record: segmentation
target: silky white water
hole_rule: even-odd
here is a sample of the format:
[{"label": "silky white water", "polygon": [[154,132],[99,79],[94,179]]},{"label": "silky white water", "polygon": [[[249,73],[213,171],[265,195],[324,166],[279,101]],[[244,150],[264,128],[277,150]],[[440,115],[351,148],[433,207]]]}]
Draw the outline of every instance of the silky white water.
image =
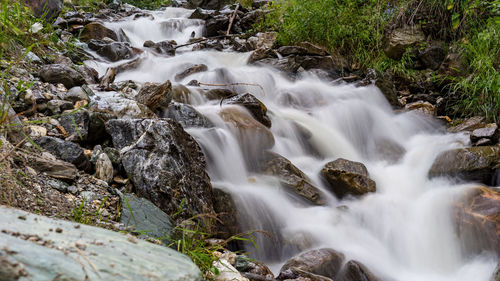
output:
[{"label": "silky white water", "polygon": [[[214,187],[229,191],[236,200],[242,218],[240,224],[247,230],[265,230],[273,234],[276,241],[257,234],[260,251],[249,248],[251,255],[272,265],[275,272],[286,259],[302,251],[323,247],[332,248],[345,254],[346,258],[360,261],[383,280],[420,281],[489,281],[498,259],[490,254],[475,255],[463,251],[452,221],[451,204],[473,185],[456,185],[444,179],[428,179],[427,174],[436,156],[444,150],[467,145],[460,135],[445,134],[436,122],[414,113],[394,113],[376,86],[358,87],[349,84],[333,85],[307,75],[293,82],[277,71],[270,68],[246,65],[249,53],[206,51],[191,52],[187,47],[172,57],[159,56],[147,51],[141,54],[143,61],[138,68],[118,74],[116,81],[133,80],[139,82],[155,82],[174,81],[174,76],[191,64],[206,64],[208,71],[192,75],[177,83],[186,85],[190,80],[213,84],[236,83],[259,84],[262,88],[253,85],[229,87],[239,93],[251,93],[267,106],[275,142],[271,150],[287,158],[311,178],[312,182],[328,194],[326,206],[310,206],[297,202],[286,194],[275,178],[251,172],[248,144],[259,150],[259,137],[243,135],[232,125],[223,121],[218,114],[223,107],[216,101],[209,101],[199,94],[199,87],[188,87],[192,92],[191,104],[217,126],[211,129],[191,128],[186,129],[201,145],[207,157],[207,169]],[[137,20],[128,19],[106,24],[116,30],[123,29],[133,46],[140,48],[144,41],[176,40],[179,45],[188,41],[193,31],[198,36],[202,34],[203,21],[186,19],[192,11],[178,8],[169,8],[163,11],[153,13],[154,19],[144,17]],[[377,186],[377,192],[361,197],[338,201],[319,179],[319,172],[324,164],[340,157],[364,163]],[[380,149],[380,144],[396,144],[405,149],[404,155],[397,162],[391,161]],[[111,64],[105,61],[88,61],[87,65],[96,68],[102,76]],[[310,139],[304,139],[298,125],[312,133]]]}]

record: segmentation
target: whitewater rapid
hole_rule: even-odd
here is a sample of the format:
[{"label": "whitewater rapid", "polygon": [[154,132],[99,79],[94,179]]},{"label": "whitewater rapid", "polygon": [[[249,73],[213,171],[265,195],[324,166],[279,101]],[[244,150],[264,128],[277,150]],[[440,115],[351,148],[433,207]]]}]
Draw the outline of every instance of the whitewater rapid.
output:
[{"label": "whitewater rapid", "polygon": [[[353,259],[365,264],[375,274],[385,280],[418,281],[488,281],[497,264],[497,258],[488,254],[476,255],[465,252],[454,228],[451,204],[474,184],[457,185],[443,178],[428,179],[428,172],[436,156],[442,151],[468,145],[461,135],[446,134],[438,123],[412,112],[395,113],[376,86],[358,87],[347,83],[334,85],[312,75],[293,81],[272,68],[247,65],[250,53],[222,52],[209,50],[192,51],[187,47],[178,51],[175,57],[156,56],[150,52],[141,53],[142,63],[135,69],[118,74],[115,81],[160,82],[171,80],[189,64],[206,64],[209,71],[194,74],[176,83],[185,85],[191,80],[212,84],[231,83],[259,84],[229,87],[238,93],[251,93],[267,106],[275,142],[271,150],[285,157],[307,174],[315,185],[328,194],[326,206],[310,206],[298,203],[287,196],[275,178],[253,172],[249,166],[245,147],[234,126],[223,121],[218,114],[222,108],[218,101],[209,101],[201,95],[198,87],[187,87],[192,91],[190,103],[214,123],[215,128],[190,128],[186,129],[201,145],[207,156],[207,169],[214,187],[230,192],[236,200],[242,218],[241,225],[247,230],[263,229],[275,235],[280,243],[258,235],[259,250],[249,248],[250,256],[269,263],[275,272],[289,258],[301,251],[324,247],[332,248],[345,254],[346,260]],[[186,43],[194,32],[196,37],[201,36],[203,29],[203,21],[186,19],[193,11],[179,8],[168,8],[163,11],[151,12],[155,18],[144,17],[137,20],[129,19],[105,24],[116,31],[123,29],[134,47],[142,48],[144,41],[176,40],[178,44]],[[358,198],[336,199],[319,178],[319,172],[326,163],[340,157],[365,164],[371,177],[377,184],[377,192]],[[380,152],[380,143],[393,144],[405,150],[399,161],[393,162]],[[85,62],[103,75],[107,67],[119,64],[96,60]],[[305,143],[297,124],[309,131],[312,137]]]}]

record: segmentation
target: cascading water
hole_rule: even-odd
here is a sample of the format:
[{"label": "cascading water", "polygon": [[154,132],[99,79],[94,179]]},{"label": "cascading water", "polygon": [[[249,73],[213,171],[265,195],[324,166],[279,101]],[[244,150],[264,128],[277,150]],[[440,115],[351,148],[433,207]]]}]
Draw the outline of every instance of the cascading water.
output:
[{"label": "cascading water", "polygon": [[[451,204],[471,185],[456,185],[444,179],[428,179],[427,173],[435,158],[441,151],[465,145],[459,135],[444,134],[435,123],[414,113],[394,113],[376,86],[358,88],[348,84],[334,85],[321,81],[314,76],[307,76],[293,82],[277,71],[270,68],[247,65],[248,53],[205,51],[192,51],[187,47],[177,51],[175,57],[157,56],[149,52],[141,54],[143,60],[137,68],[117,74],[116,81],[159,82],[171,80],[189,64],[206,64],[209,71],[193,74],[178,83],[186,85],[191,79],[214,84],[243,82],[247,84],[230,88],[239,93],[252,93],[267,106],[272,124],[271,129],[275,142],[271,150],[285,157],[309,176],[314,184],[330,195],[318,175],[324,164],[340,157],[364,163],[377,184],[377,192],[359,198],[339,200],[328,194],[326,206],[312,206],[301,204],[286,194],[275,178],[253,172],[252,153],[266,145],[259,135],[246,134],[220,117],[220,111],[231,106],[221,106],[218,101],[209,101],[198,93],[198,87],[191,87],[191,104],[214,123],[215,128],[187,128],[188,132],[196,138],[207,154],[207,167],[213,186],[230,192],[236,198],[244,229],[260,229],[272,233],[279,243],[264,236],[258,238],[260,251],[249,249],[254,257],[274,264],[276,270],[288,258],[301,251],[314,248],[329,247],[345,254],[347,258],[360,261],[385,280],[420,281],[488,281],[497,263],[497,258],[486,254],[479,256],[464,252],[451,219]],[[146,16],[135,21],[131,18],[106,24],[114,30],[123,29],[134,47],[141,48],[144,41],[176,40],[179,45],[187,42],[193,33],[198,37],[202,33],[203,21],[186,19],[193,11],[177,8],[169,8],[164,11],[152,12],[154,19]],[[400,161],[393,161],[381,152],[380,144],[393,144],[405,150]],[[104,61],[90,61],[86,64],[96,68],[101,76],[111,64]],[[303,138],[304,128],[311,133],[308,139]]]}]

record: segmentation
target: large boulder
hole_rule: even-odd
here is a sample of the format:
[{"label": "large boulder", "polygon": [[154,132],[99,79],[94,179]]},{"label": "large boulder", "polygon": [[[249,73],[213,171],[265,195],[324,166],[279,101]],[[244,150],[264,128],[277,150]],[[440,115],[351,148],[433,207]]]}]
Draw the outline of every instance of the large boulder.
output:
[{"label": "large boulder", "polygon": [[346,263],[343,267],[336,280],[337,281],[380,281],[380,279],[373,275],[364,265],[359,262],[351,260]]},{"label": "large boulder", "polygon": [[[280,270],[279,280],[288,279],[293,279],[288,277],[288,276],[292,270],[292,274],[298,274],[293,269],[298,269],[305,272],[334,279],[340,270],[344,259],[344,255],[332,249],[323,248],[320,249],[308,251],[290,259],[284,264]],[[293,278],[299,277],[297,276]]]},{"label": "large boulder", "polygon": [[156,83],[152,83],[146,82],[141,88],[139,92],[135,97],[136,101],[146,106],[154,112],[161,108],[167,108],[172,99],[172,87],[171,83],[168,79],[165,83],[161,84]]},{"label": "large boulder", "polygon": [[339,158],[337,160],[327,163],[321,171],[321,176],[338,198],[342,198],[347,195],[362,195],[367,193],[376,191],[376,184],[373,180],[369,178],[368,172],[365,166],[361,163]]},{"label": "large boulder", "polygon": [[476,187],[466,192],[465,196],[455,205],[456,221],[458,234],[462,241],[466,251],[479,253],[482,251],[493,251],[500,257],[500,189],[496,188],[480,187]]},{"label": "large boulder", "polygon": [[271,127],[271,122],[267,114],[267,109],[265,105],[259,100],[254,96],[248,93],[236,96],[223,100],[222,104],[230,104],[239,105],[247,109],[252,115],[255,119],[267,127]]},{"label": "large boulder", "polygon": [[214,209],[217,214],[217,238],[228,239],[236,235],[243,233],[238,222],[238,213],[237,206],[235,201],[230,193],[218,188],[214,188],[213,192],[214,196]]},{"label": "large boulder", "polygon": [[305,200],[310,203],[317,205],[325,205],[325,194],[318,188],[312,184],[310,179],[298,168],[287,159],[279,154],[270,152],[265,155],[260,164],[260,171],[264,174],[275,176],[279,178],[281,186],[283,186],[288,192]]},{"label": "large boulder", "polygon": [[385,33],[383,39],[383,50],[386,55],[390,58],[397,60],[401,59],[406,50],[407,49],[414,46],[420,42],[425,42],[425,36],[419,27],[404,26]]},{"label": "large boulder", "polygon": [[114,147],[121,149],[122,164],[126,172],[131,178],[139,195],[148,199],[169,215],[176,214],[183,205],[182,211],[176,219],[187,219],[197,215],[214,213],[212,187],[208,176],[205,170],[206,163],[202,150],[193,138],[183,130],[180,124],[170,119],[155,120],[151,119],[132,119],[122,120],[111,120],[106,123],[106,130],[112,136]]},{"label": "large boulder", "polygon": [[55,84],[60,83],[64,85],[65,87],[69,89],[76,86],[80,86],[85,83],[85,79],[81,73],[70,67],[62,64],[49,64],[51,65],[46,65],[41,68],[39,72],[39,76],[42,81]]},{"label": "large boulder", "polygon": [[93,22],[86,25],[85,26],[82,31],[80,38],[82,41],[87,42],[93,39],[96,40],[102,40],[105,38],[109,38],[115,41],[118,41],[118,35],[112,30],[106,27],[101,23],[97,22]]},{"label": "large boulder", "polygon": [[490,146],[473,147],[450,150],[444,152],[437,156],[437,157],[429,171],[429,177],[444,176],[448,176],[470,181],[476,181],[488,185],[496,186],[495,181],[497,181],[494,176],[496,171],[500,168],[500,145]]},{"label": "large boulder", "polygon": [[91,170],[91,165],[89,159],[85,154],[82,148],[73,142],[65,141],[54,137],[46,136],[35,139],[35,143],[42,148],[48,151],[54,155],[62,160],[66,161],[75,165],[79,169],[87,171]]},{"label": "large boulder", "polygon": [[188,280],[199,281],[203,280],[200,272],[196,265],[186,256],[172,249],[137,239],[135,237],[104,229],[46,217],[0,206],[2,217],[0,221],[0,276],[0,280],[108,280],[112,281],[129,280],[168,280],[177,281]]},{"label": "large boulder", "polygon": [[56,18],[59,14],[63,7],[63,0],[23,0],[25,5],[29,6],[34,16],[38,18],[42,17],[47,20]]}]

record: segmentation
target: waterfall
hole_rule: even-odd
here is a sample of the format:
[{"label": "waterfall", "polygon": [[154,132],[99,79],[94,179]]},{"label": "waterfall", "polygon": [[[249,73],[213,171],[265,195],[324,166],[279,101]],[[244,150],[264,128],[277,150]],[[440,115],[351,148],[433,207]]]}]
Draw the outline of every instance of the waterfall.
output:
[{"label": "waterfall", "polygon": [[[250,53],[223,52],[208,50],[192,51],[187,47],[177,51],[176,57],[157,56],[149,52],[141,53],[142,62],[138,67],[118,74],[115,81],[160,82],[171,80],[189,64],[206,64],[208,71],[197,73],[172,84],[186,84],[191,80],[207,83],[246,83],[229,88],[239,93],[251,93],[266,105],[272,123],[271,130],[275,143],[270,150],[287,158],[310,178],[313,184],[327,194],[325,206],[312,206],[298,201],[281,188],[276,178],[261,174],[253,167],[252,154],[262,148],[262,136],[242,133],[240,129],[220,118],[220,111],[229,107],[196,94],[200,88],[187,85],[195,97],[191,104],[214,124],[215,128],[191,128],[185,129],[199,142],[207,157],[207,169],[214,187],[231,193],[239,208],[242,228],[248,230],[264,230],[273,235],[272,239],[256,233],[259,249],[247,248],[251,256],[267,262],[275,271],[290,257],[304,250],[325,247],[332,248],[345,254],[347,258],[360,261],[385,280],[420,281],[488,281],[496,265],[497,258],[486,255],[473,255],[463,251],[452,220],[452,203],[474,184],[458,184],[441,178],[429,179],[427,173],[435,158],[441,151],[466,146],[459,135],[445,133],[437,122],[413,112],[395,113],[376,86],[358,87],[345,83],[334,85],[311,75],[292,81],[280,72],[269,67],[255,66],[247,64]],[[168,8],[162,11],[151,12],[154,17],[130,18],[105,24],[111,29],[124,31],[134,47],[141,48],[144,41],[176,40],[178,44],[186,43],[193,32],[198,36],[203,32],[203,21],[187,19],[192,11],[179,8]],[[320,178],[319,173],[324,164],[338,158],[362,162],[377,185],[377,192],[360,197],[338,200],[328,189]],[[403,154],[395,161],[380,151],[380,145],[398,146]],[[102,75],[111,64],[105,61],[96,60],[85,62]],[[309,138],[303,138],[304,130],[310,134]]]}]

